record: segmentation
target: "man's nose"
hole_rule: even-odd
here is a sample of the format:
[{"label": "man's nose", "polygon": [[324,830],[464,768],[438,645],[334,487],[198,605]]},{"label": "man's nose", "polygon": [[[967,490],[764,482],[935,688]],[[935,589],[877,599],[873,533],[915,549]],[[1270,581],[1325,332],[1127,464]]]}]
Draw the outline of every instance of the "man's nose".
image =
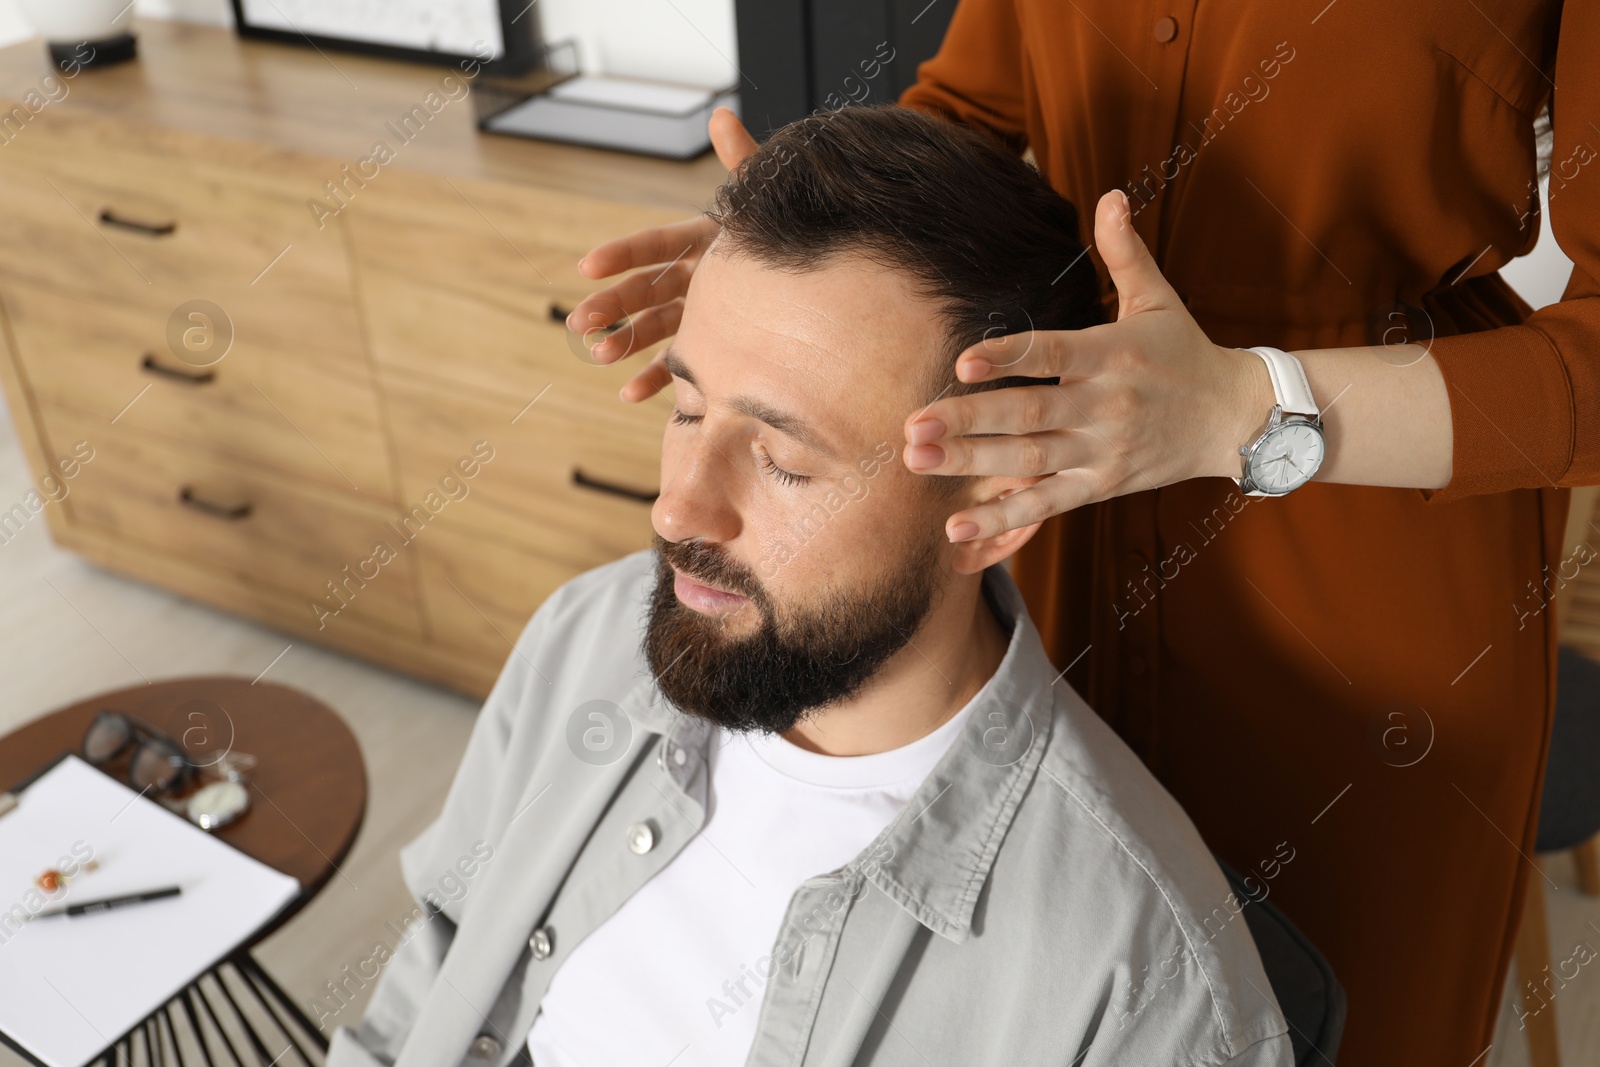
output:
[{"label": "man's nose", "polygon": [[743,525],[734,499],[740,474],[701,432],[673,447],[663,447],[661,490],[653,505],[651,514],[653,527],[662,538],[675,543],[698,537],[713,542],[729,542],[738,536]]}]

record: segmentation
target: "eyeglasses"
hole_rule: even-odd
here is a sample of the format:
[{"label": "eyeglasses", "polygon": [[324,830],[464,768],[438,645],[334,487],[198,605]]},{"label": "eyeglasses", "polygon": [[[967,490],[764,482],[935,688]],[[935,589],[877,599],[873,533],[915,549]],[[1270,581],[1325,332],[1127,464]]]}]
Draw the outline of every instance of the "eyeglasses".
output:
[{"label": "eyeglasses", "polygon": [[196,771],[178,744],[149,725],[122,712],[107,710],[97,713],[86,732],[81,748],[82,757],[94,766],[102,768],[126,754],[130,754],[123,780],[140,791],[152,790],[157,793],[175,792],[188,783]]}]

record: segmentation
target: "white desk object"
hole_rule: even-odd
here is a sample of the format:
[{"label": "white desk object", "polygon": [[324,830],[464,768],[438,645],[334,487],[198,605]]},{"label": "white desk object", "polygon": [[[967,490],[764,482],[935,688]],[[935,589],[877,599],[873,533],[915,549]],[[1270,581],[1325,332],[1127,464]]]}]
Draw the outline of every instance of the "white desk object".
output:
[{"label": "white desk object", "polygon": [[707,126],[711,113],[720,105],[734,106],[738,97],[731,92],[616,77],[579,75],[495,115],[482,124],[487,131],[617,149],[680,159],[692,159],[710,148]]},{"label": "white desk object", "polygon": [[[244,854],[72,755],[66,757],[21,792],[18,807],[0,818],[0,1035],[47,1067],[82,1067],[276,916],[300,892],[299,882]],[[21,916],[47,907],[110,897],[174,884],[184,888],[180,896],[90,915],[22,921]],[[63,890],[41,893],[35,881],[41,873],[91,852],[99,867],[76,875]]]}]

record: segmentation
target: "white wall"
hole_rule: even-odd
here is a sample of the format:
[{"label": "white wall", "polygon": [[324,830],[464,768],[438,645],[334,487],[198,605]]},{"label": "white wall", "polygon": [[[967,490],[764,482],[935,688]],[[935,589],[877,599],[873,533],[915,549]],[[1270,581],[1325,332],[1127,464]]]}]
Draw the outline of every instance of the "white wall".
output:
[{"label": "white wall", "polygon": [[[731,86],[737,79],[733,0],[535,0],[528,17],[541,17],[547,40],[576,39],[581,69],[587,73],[604,73],[660,79],[710,87]],[[145,17],[181,17],[196,21],[226,25],[233,23],[229,0],[136,0],[136,12]],[[12,0],[0,0],[0,46],[33,36]]]},{"label": "white wall", "polygon": [[1527,255],[1514,260],[1501,270],[1502,277],[1532,306],[1537,308],[1559,300],[1571,273],[1573,263],[1557,245],[1549,225],[1548,178],[1541,183],[1541,232],[1535,248]]},{"label": "white wall", "polygon": [[[226,0],[135,0],[136,14],[143,17],[170,18],[185,18],[190,21],[232,26],[231,4]],[[0,0],[0,47],[30,38],[35,34],[12,0]]]},{"label": "white wall", "polygon": [[732,0],[538,0],[548,41],[571,37],[578,42],[581,68],[587,73],[601,73],[660,79],[710,87],[731,87],[738,81],[736,36]]},{"label": "white wall", "polygon": [[231,3],[227,0],[135,0],[136,15],[143,17],[184,19],[188,21],[218,25],[232,26],[233,22]]}]

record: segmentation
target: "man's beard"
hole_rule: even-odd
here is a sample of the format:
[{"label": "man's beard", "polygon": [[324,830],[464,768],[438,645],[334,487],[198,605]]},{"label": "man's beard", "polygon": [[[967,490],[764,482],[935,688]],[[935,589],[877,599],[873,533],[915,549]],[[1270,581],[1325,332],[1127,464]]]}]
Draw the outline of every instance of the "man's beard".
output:
[{"label": "man's beard", "polygon": [[[809,713],[851,698],[910,639],[933,605],[938,559],[931,537],[860,593],[835,593],[819,604],[779,611],[753,573],[715,545],[696,540],[674,543],[655,537],[657,582],[650,599],[645,649],[650,667],[663,694],[679,709],[736,732],[786,733]],[[745,636],[730,636],[722,619],[687,608],[675,595],[673,564],[688,577],[748,597],[751,604],[739,610],[741,618],[753,608],[761,615],[758,628]]]}]

